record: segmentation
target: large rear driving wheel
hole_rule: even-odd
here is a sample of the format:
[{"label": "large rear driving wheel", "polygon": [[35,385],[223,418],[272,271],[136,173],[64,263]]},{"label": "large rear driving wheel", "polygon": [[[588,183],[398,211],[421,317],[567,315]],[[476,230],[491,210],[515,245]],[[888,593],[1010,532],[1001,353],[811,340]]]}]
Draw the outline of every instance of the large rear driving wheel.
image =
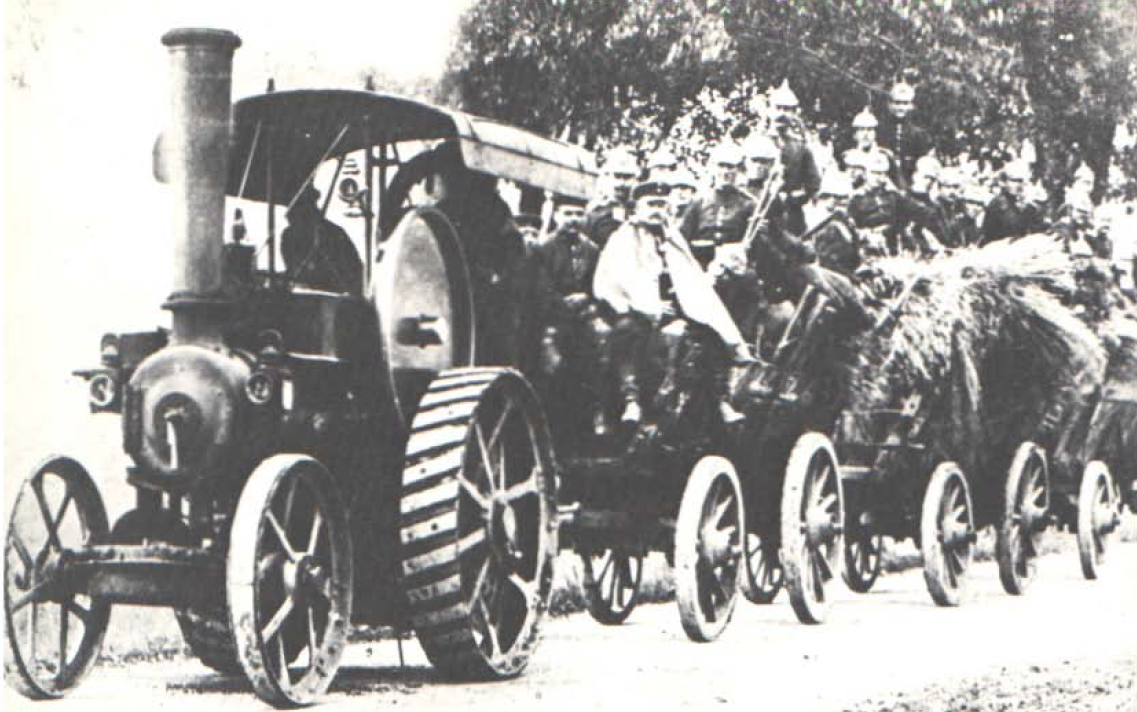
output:
[{"label": "large rear driving wheel", "polygon": [[401,506],[401,586],[409,602],[412,624],[431,663],[446,675],[458,678],[506,678],[522,673],[534,648],[551,591],[553,558],[557,550],[553,458],[545,419],[531,388],[517,371],[472,368],[443,371],[431,384],[416,413],[406,451]]}]

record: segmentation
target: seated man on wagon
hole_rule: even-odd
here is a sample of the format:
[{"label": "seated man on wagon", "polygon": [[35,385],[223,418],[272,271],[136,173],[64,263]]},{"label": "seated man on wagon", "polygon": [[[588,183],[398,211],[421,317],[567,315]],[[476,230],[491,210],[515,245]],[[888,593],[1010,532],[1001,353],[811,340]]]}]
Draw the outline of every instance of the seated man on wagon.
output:
[{"label": "seated man on wagon", "polygon": [[600,249],[584,232],[585,201],[558,194],[554,199],[554,232],[550,239],[536,247],[533,254],[533,270],[535,274],[537,317],[541,333],[538,378],[559,382],[563,376],[582,386],[593,413],[591,427],[596,435],[604,435],[608,430],[605,409],[597,405],[601,400],[601,381],[610,326],[603,307],[592,295],[592,284]]},{"label": "seated man on wagon", "polygon": [[288,224],[281,234],[281,253],[288,275],[299,283],[315,289],[361,295],[363,266],[356,247],[343,229],[325,217],[318,204],[320,193],[309,184],[301,192],[287,212]]},{"label": "seated man on wagon", "polygon": [[[646,403],[640,399],[651,367],[662,361],[672,376],[678,354],[686,340],[698,339],[722,357],[721,362],[750,360],[750,354],[741,333],[682,235],[669,226],[669,185],[651,182],[637,185],[633,192],[635,211],[631,220],[614,232],[600,254],[593,283],[594,294],[616,314],[610,343],[612,364],[616,372],[623,401],[622,423],[633,426],[640,424]],[[742,418],[726,401],[726,368],[715,374],[706,374],[719,401],[720,412],[725,422],[734,422]]]}]

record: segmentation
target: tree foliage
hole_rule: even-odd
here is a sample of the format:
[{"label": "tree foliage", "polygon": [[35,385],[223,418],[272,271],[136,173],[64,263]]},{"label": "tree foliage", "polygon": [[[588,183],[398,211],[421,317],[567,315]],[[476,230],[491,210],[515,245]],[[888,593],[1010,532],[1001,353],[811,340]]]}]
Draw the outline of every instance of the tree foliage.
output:
[{"label": "tree foliage", "polygon": [[[463,16],[445,87],[468,110],[600,148],[617,140],[647,148],[676,133],[711,141],[729,127],[707,104],[710,96],[721,102],[733,126],[746,125],[761,109],[760,92],[787,77],[801,100],[806,117],[828,134],[848,124],[867,102],[881,113],[892,81],[902,76],[919,86],[916,120],[930,130],[941,153],[999,164],[1029,139],[1036,148],[1038,173],[1057,187],[1082,160],[1096,171],[1098,196],[1104,189],[1118,124],[1137,131],[1137,9],[1127,0],[727,0],[481,0]],[[1130,150],[1117,157],[1131,180],[1136,169]]]}]

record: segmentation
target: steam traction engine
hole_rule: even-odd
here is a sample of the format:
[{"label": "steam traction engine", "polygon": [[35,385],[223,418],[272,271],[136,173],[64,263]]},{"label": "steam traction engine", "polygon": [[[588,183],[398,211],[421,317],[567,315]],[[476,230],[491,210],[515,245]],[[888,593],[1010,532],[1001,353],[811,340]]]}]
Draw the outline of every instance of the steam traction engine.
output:
[{"label": "steam traction engine", "polygon": [[[172,313],[172,329],[103,337],[100,368],[87,371],[92,410],[119,413],[138,505],[111,525],[93,477],[73,458],[51,457],[28,477],[18,495],[6,539],[5,605],[9,682],[33,698],[60,697],[75,687],[96,661],[113,603],[173,607],[189,647],[209,668],[247,675],[259,697],[280,706],[308,703],[328,689],[353,623],[411,625],[432,663],[450,677],[484,678],[517,676],[527,664],[549,596],[556,543],[554,468],[544,416],[526,381],[513,369],[475,367],[474,292],[458,230],[438,209],[394,204],[405,212],[384,239],[382,260],[373,259],[372,207],[386,204],[387,169],[399,166],[398,145],[439,139],[458,145],[466,169],[502,175],[566,194],[587,195],[595,174],[577,148],[436,107],[365,91],[273,92],[230,105],[231,65],[239,39],[225,30],[173,30],[163,38],[172,59],[173,119],[156,152],[156,171],[173,189],[176,284],[164,306]],[[290,206],[323,163],[363,151],[365,187],[353,192],[364,228],[366,284],[343,293],[306,288],[275,268],[275,207]],[[269,270],[257,270],[253,246],[223,240],[226,195],[267,203]]]}]

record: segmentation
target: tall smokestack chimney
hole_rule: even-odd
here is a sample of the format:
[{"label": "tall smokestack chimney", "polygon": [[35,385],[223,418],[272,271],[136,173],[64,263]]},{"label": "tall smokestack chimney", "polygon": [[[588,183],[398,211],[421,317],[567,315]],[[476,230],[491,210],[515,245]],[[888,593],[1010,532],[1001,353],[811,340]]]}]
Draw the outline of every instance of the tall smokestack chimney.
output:
[{"label": "tall smokestack chimney", "polygon": [[162,43],[169,48],[171,77],[171,121],[164,138],[163,149],[173,191],[175,276],[173,290],[165,305],[173,314],[172,343],[216,344],[221,342],[221,318],[224,306],[222,294],[222,258],[225,191],[228,175],[232,61],[234,52],[241,42],[237,35],[224,30],[191,28],[172,30],[163,36]]}]

